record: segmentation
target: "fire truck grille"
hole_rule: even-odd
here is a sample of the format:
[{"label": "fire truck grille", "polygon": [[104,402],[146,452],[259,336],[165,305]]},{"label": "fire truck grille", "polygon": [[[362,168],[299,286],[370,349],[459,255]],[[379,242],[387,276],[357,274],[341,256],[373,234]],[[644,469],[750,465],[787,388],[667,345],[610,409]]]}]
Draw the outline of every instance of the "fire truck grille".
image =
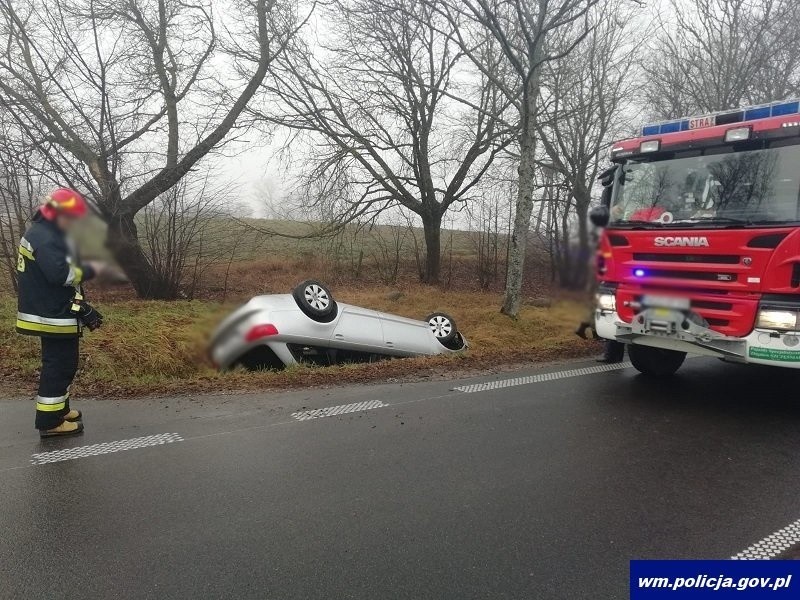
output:
[{"label": "fire truck grille", "polygon": [[644,295],[657,296],[661,294],[684,294],[689,298],[691,310],[703,318],[714,330],[726,335],[735,336],[744,336],[752,331],[758,304],[758,299],[735,296],[723,290],[714,290],[693,288],[688,286],[672,287],[645,285],[637,289],[621,286],[617,292],[617,309],[621,319],[626,322],[631,322],[636,313],[641,309]]},{"label": "fire truck grille", "polygon": [[738,264],[741,258],[737,255],[697,254],[672,254],[650,253],[633,253],[633,259],[638,262],[662,262],[679,263],[702,264]]},{"label": "fire truck grille", "polygon": [[730,320],[711,317],[705,317],[705,319],[711,327],[726,327],[730,324]]},{"label": "fire truck grille", "polygon": [[711,281],[718,282],[735,282],[737,279],[737,274],[728,272],[717,272],[695,271],[672,269],[659,269],[647,268],[648,276],[675,279]]},{"label": "fire truck grille", "polygon": [[733,304],[731,303],[703,300],[697,300],[692,301],[692,308],[698,308],[723,311],[729,311],[733,309]]},{"label": "fire truck grille", "polygon": [[[692,295],[698,294],[723,296],[729,294],[729,291],[724,289],[710,289],[681,286],[676,287],[670,287],[671,291],[689,294]],[[663,287],[664,286],[642,285],[640,289],[656,292],[661,292],[665,291]]]}]

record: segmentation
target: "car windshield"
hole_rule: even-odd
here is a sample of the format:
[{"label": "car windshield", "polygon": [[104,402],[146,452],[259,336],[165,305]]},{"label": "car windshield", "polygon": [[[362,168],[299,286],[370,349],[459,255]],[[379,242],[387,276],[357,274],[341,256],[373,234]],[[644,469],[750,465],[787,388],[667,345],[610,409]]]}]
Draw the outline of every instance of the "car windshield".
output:
[{"label": "car windshield", "polygon": [[772,224],[800,221],[798,202],[800,191],[800,145],[775,148],[710,154],[697,151],[694,156],[654,160],[636,159],[624,163],[617,175],[610,213],[610,223],[620,226],[663,226],[673,224],[686,227],[719,224]]}]

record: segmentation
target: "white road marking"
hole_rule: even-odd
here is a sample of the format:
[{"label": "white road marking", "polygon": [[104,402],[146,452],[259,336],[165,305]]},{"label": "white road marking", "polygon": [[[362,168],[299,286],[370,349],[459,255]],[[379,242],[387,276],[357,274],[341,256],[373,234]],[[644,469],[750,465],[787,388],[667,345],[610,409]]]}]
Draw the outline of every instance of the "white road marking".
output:
[{"label": "white road marking", "polygon": [[632,366],[630,362],[620,362],[622,363],[603,364],[595,366],[540,374],[481,383],[472,384],[453,388],[454,390],[466,393],[472,393],[542,382],[587,375],[624,369]]},{"label": "white road marking", "polygon": [[778,556],[794,546],[800,544],[800,520],[798,520],[758,542],[732,557],[733,560],[770,559],[774,558]]},{"label": "white road marking", "polygon": [[362,402],[303,411],[296,412],[291,415],[294,419],[301,421],[313,419],[333,416],[385,407],[390,405],[378,400],[371,400]]},{"label": "white road marking", "polygon": [[56,462],[76,459],[159,445],[176,442],[184,441],[179,433],[164,433],[129,439],[70,448],[55,451],[33,454],[31,460],[32,465],[39,465]]}]

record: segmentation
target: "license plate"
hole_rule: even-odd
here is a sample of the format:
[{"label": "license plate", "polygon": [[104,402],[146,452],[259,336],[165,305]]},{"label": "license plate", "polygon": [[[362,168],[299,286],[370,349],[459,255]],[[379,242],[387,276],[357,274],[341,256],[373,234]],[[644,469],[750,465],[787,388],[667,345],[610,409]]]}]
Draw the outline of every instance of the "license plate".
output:
[{"label": "license plate", "polygon": [[642,305],[649,308],[672,310],[688,310],[690,307],[690,300],[686,298],[670,296],[645,295],[642,299]]}]

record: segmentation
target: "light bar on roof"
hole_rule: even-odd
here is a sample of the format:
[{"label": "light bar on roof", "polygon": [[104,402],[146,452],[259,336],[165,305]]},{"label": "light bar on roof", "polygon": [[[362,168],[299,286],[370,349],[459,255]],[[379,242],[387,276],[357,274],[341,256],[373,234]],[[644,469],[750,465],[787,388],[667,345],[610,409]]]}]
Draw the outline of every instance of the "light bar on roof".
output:
[{"label": "light bar on roof", "polygon": [[758,119],[768,118],[772,116],[771,110],[771,106],[761,106],[755,107],[748,108],[744,110],[744,116],[743,120],[746,121]]},{"label": "light bar on roof", "polygon": [[644,125],[641,131],[641,136],[657,135],[710,127],[714,126],[795,114],[800,113],[800,100],[796,99],[748,107],[701,116]]},{"label": "light bar on roof", "polygon": [[743,126],[745,127],[740,127],[728,129],[725,133],[724,140],[727,143],[749,140],[751,133],[751,126]]},{"label": "light bar on roof", "polygon": [[651,140],[645,141],[640,144],[640,153],[657,152],[660,148],[660,140],[656,139],[657,140]]}]

